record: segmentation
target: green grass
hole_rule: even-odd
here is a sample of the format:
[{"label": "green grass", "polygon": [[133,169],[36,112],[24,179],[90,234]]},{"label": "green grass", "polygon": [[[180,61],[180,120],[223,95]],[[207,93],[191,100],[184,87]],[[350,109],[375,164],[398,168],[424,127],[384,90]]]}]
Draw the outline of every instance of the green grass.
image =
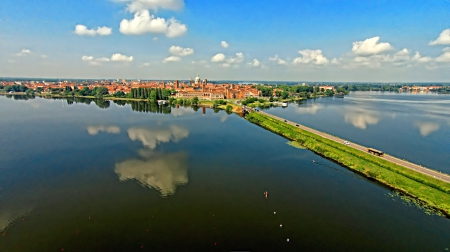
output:
[{"label": "green grass", "polygon": [[428,176],[366,153],[300,129],[296,127],[256,112],[252,112],[246,117],[249,121],[291,140],[296,141],[305,147],[321,155],[345,166],[357,172],[399,191],[416,198],[441,211],[450,217],[450,184],[445,182]]}]

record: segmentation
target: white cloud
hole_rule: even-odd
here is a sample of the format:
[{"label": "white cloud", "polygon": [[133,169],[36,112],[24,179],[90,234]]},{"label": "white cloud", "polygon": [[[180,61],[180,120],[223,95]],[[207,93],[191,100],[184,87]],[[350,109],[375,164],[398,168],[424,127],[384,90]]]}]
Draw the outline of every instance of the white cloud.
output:
[{"label": "white cloud", "polygon": [[169,22],[168,29],[166,35],[167,37],[172,38],[180,36],[186,33],[187,31],[187,27],[186,25],[181,23],[173,18],[168,21],[168,24]]},{"label": "white cloud", "polygon": [[103,57],[99,58],[95,58],[92,56],[82,56],[82,60],[85,61],[89,62],[90,65],[101,65],[102,62],[118,61],[122,61],[129,62],[133,61],[133,56],[128,56],[118,53],[111,55],[111,58]]},{"label": "white cloud", "polygon": [[322,54],[322,50],[311,50],[307,49],[305,50],[300,50],[299,53],[303,56],[301,57],[295,58],[293,61],[294,64],[298,64],[300,63],[305,64],[309,64],[311,63],[317,65],[323,65],[328,63],[329,62],[327,58]]},{"label": "white cloud", "polygon": [[89,126],[88,125],[87,130],[90,135],[96,135],[100,132],[104,132],[112,134],[116,134],[120,133],[120,127],[114,125],[110,126],[101,125],[97,126]]},{"label": "white cloud", "polygon": [[26,56],[31,54],[31,51],[28,49],[22,49],[21,52],[20,52],[15,55],[20,57],[22,56]]},{"label": "white cloud", "polygon": [[119,53],[118,53],[111,55],[111,61],[124,61],[129,62],[133,61],[133,56],[129,56],[123,55]]},{"label": "white cloud", "polygon": [[42,58],[44,59],[48,57],[45,55],[41,55],[41,59]]},{"label": "white cloud", "polygon": [[254,67],[259,67],[260,65],[260,61],[256,59],[253,59],[253,63],[250,64]]},{"label": "white cloud", "polygon": [[166,21],[164,18],[156,17],[156,18],[147,10],[142,10],[135,13],[134,18],[130,20],[123,19],[120,23],[119,31],[124,34],[129,35],[138,35],[146,33],[160,33],[165,35],[170,38],[180,36],[187,32],[187,26],[172,18]]},{"label": "white cloud", "polygon": [[446,47],[448,48],[444,48],[443,51],[444,53],[436,58],[436,62],[450,62],[450,47]]},{"label": "white cloud", "polygon": [[357,55],[362,56],[368,56],[377,54],[388,51],[393,49],[393,47],[388,43],[379,43],[379,41],[380,37],[376,37],[370,38],[363,41],[359,41],[353,42],[352,52]]},{"label": "white cloud", "polygon": [[183,9],[184,5],[184,0],[121,0],[121,2],[128,2],[127,9],[129,11],[134,13],[135,12],[143,10],[150,9],[157,11],[158,9],[179,10]]},{"label": "white cloud", "polygon": [[181,61],[181,58],[176,56],[171,56],[166,58],[161,62],[165,63],[170,62],[177,62]]},{"label": "white cloud", "polygon": [[96,61],[103,62],[109,62],[111,59],[104,57],[100,57],[102,58],[97,58]]},{"label": "white cloud", "polygon": [[104,26],[102,27],[98,27],[96,31],[98,35],[103,36],[111,35],[112,33],[112,29],[108,27]]},{"label": "white cloud", "polygon": [[230,47],[229,46],[229,44],[225,41],[221,41],[221,47],[226,48]]},{"label": "white cloud", "polygon": [[179,56],[185,56],[192,55],[194,52],[195,51],[191,48],[185,48],[178,46],[172,46],[169,48],[169,52],[174,55]]},{"label": "white cloud", "polygon": [[232,63],[237,64],[238,64],[244,61],[245,58],[244,57],[243,53],[239,52],[240,53],[236,53],[236,57],[231,57],[225,61],[227,61],[227,63],[232,64]]},{"label": "white cloud", "polygon": [[92,56],[82,56],[82,60],[85,61],[90,61],[94,60],[94,57]]},{"label": "white cloud", "polygon": [[446,45],[450,44],[450,29],[444,29],[439,36],[435,41],[432,41],[428,44],[431,45]]},{"label": "white cloud", "polygon": [[420,134],[424,137],[428,136],[430,134],[435,131],[439,130],[440,126],[440,125],[436,123],[426,122],[417,122],[415,125],[419,128]]},{"label": "white cloud", "polygon": [[427,56],[423,57],[421,56],[419,52],[416,51],[414,57],[413,55],[412,60],[417,62],[420,63],[426,63],[432,61],[432,58]]},{"label": "white cloud", "polygon": [[99,35],[104,36],[111,35],[112,33],[112,29],[108,27],[104,26],[103,27],[99,27],[95,30],[96,29],[88,29],[86,26],[82,25],[76,25],[75,27],[75,31],[74,31],[77,35],[84,36],[92,36]]},{"label": "white cloud", "polygon": [[278,55],[273,56],[275,57],[269,57],[269,60],[272,61],[276,62],[276,64],[281,65],[287,65],[287,61],[282,59],[278,57]]},{"label": "white cloud", "polygon": [[340,63],[340,61],[338,59],[334,58],[333,59],[331,62],[331,64],[335,65],[339,65]]},{"label": "white cloud", "polygon": [[219,53],[217,54],[211,58],[211,62],[223,62],[225,59],[225,55],[223,53]]},{"label": "white cloud", "polygon": [[230,64],[226,63],[224,63],[223,62],[222,67],[226,68],[230,67]]}]

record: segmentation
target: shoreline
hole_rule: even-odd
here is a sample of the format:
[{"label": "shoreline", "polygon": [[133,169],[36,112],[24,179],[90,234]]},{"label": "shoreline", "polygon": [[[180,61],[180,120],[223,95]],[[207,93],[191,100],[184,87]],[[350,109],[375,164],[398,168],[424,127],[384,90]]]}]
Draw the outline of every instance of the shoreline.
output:
[{"label": "shoreline", "polygon": [[415,171],[406,168],[386,160],[377,160],[373,155],[345,146],[337,146],[339,144],[323,137],[269,117],[256,112],[251,112],[245,117],[248,121],[276,134],[293,141],[297,142],[304,147],[325,158],[341,165],[349,170],[354,172],[394,190],[402,193],[417,200],[447,217],[450,218],[450,184]]}]

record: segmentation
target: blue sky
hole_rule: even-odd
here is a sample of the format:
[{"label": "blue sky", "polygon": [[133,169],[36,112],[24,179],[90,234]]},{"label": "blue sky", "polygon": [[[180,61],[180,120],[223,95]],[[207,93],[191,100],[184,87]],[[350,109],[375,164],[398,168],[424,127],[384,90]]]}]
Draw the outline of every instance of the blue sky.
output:
[{"label": "blue sky", "polygon": [[335,1],[329,0],[301,1],[281,0],[277,1],[261,0],[238,1],[234,0],[79,0],[3,0],[0,6],[0,76],[20,77],[171,79],[187,79],[197,73],[207,79],[314,81],[432,81],[446,82],[450,80],[450,0],[422,1]]}]

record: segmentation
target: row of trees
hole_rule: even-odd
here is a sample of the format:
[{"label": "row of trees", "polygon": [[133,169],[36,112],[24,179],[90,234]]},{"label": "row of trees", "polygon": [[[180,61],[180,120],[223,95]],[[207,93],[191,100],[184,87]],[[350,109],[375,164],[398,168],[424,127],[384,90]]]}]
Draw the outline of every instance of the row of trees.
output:
[{"label": "row of trees", "polygon": [[168,100],[171,94],[171,91],[167,89],[155,88],[157,89],[151,88],[133,88],[129,94],[131,96],[128,98],[141,99],[146,99],[155,101],[158,100]]},{"label": "row of trees", "polygon": [[29,89],[24,85],[18,85],[6,86],[0,85],[0,90],[4,90],[6,92],[25,92]]}]

